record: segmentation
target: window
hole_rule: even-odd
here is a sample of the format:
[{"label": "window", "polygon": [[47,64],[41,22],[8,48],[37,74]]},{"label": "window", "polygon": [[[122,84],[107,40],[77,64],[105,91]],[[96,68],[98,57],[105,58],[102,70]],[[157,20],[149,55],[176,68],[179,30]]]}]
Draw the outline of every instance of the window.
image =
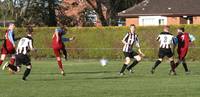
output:
[{"label": "window", "polygon": [[167,24],[167,17],[161,16],[140,16],[139,19],[139,25],[142,26],[152,26],[165,25]]}]

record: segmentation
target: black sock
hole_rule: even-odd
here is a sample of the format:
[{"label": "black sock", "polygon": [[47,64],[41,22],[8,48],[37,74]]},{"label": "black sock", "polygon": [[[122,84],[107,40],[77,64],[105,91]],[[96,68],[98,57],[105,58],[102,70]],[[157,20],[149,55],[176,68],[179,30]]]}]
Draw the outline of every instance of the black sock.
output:
[{"label": "black sock", "polygon": [[175,68],[177,68],[180,63],[178,62],[176,63],[175,64]]},{"label": "black sock", "polygon": [[24,73],[23,78],[23,80],[26,80],[26,78],[30,73],[31,69],[29,69],[27,68]]},{"label": "black sock", "polygon": [[65,48],[62,49],[62,50],[65,57],[66,60],[67,58],[67,52]]},{"label": "black sock", "polygon": [[189,71],[186,63],[182,63],[186,73],[187,72]]},{"label": "black sock", "polygon": [[175,68],[176,66],[174,62],[175,61],[170,61],[171,69],[174,73],[175,72]]},{"label": "black sock", "polygon": [[124,72],[126,69],[128,65],[124,64],[121,69],[120,73],[124,73]]},{"label": "black sock", "polygon": [[17,67],[13,65],[9,64],[8,67],[14,71],[16,72],[17,71]]},{"label": "black sock", "polygon": [[156,64],[152,67],[152,69],[156,69],[156,68],[161,62],[162,61],[158,60],[154,63]]},{"label": "black sock", "polygon": [[131,69],[139,63],[136,59],[127,69],[130,70]]}]

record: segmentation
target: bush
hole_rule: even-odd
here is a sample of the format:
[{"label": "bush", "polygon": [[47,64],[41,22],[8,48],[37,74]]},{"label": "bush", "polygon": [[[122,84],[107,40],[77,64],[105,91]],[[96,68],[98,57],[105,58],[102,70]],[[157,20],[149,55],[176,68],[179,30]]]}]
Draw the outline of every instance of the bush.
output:
[{"label": "bush", "polygon": [[[94,58],[100,58],[104,57],[109,58],[115,58],[119,59],[123,58],[123,54],[121,48],[122,50],[123,45],[121,41],[125,34],[129,31],[129,27],[83,27],[85,28],[79,27],[69,28],[69,33],[65,36],[68,37],[75,36],[76,40],[72,41],[69,43],[65,43],[69,49],[68,50],[68,51],[70,58],[79,58],[83,59]],[[143,51],[146,55],[146,58],[150,59],[154,59],[157,58],[158,47],[158,43],[156,40],[157,35],[162,31],[162,26],[157,26],[159,27],[137,27],[137,33],[140,39],[141,46],[143,50]],[[43,27],[41,28],[34,28],[34,43],[35,47],[39,48],[38,52],[32,54],[35,58],[50,57],[54,57],[53,50],[52,52],[51,45],[51,41],[53,33],[55,28],[51,27]],[[193,47],[197,47],[200,43],[198,40],[200,36],[200,33],[197,31],[200,29],[200,25],[180,25],[185,27],[187,32],[191,32],[191,34],[195,35],[196,39],[194,43]],[[193,60],[198,60],[200,57],[198,53],[199,48],[191,48],[187,58]],[[16,37],[23,36],[25,35],[25,29],[23,28],[16,28],[15,33]],[[176,28],[180,26],[171,26],[171,31],[175,36],[176,34]],[[0,37],[3,38],[5,29],[4,28],[0,28]]]}]

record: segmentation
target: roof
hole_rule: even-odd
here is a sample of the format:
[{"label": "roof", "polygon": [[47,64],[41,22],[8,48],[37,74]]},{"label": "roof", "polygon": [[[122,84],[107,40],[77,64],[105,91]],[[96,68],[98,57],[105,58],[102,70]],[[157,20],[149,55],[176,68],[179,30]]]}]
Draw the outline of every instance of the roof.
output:
[{"label": "roof", "polygon": [[200,14],[200,0],[144,0],[143,2],[139,3],[139,4],[132,7],[119,13],[118,12],[118,16],[125,17],[129,17],[146,16],[185,16],[183,15],[190,16],[199,16]]}]

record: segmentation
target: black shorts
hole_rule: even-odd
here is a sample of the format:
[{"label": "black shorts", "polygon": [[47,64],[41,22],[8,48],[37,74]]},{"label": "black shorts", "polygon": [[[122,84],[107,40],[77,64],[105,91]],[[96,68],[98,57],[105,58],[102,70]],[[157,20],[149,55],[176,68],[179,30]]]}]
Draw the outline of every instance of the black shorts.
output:
[{"label": "black shorts", "polygon": [[171,48],[165,49],[167,48],[160,48],[159,51],[158,57],[160,58],[164,58],[166,56],[169,58],[173,56],[173,54]]},{"label": "black shorts", "polygon": [[137,52],[133,51],[131,52],[123,52],[125,57],[134,58],[134,56],[137,56],[139,54]]},{"label": "black shorts", "polygon": [[17,54],[16,57],[16,66],[20,66],[21,64],[26,65],[26,66],[31,65],[31,61],[28,55],[21,54]]}]

